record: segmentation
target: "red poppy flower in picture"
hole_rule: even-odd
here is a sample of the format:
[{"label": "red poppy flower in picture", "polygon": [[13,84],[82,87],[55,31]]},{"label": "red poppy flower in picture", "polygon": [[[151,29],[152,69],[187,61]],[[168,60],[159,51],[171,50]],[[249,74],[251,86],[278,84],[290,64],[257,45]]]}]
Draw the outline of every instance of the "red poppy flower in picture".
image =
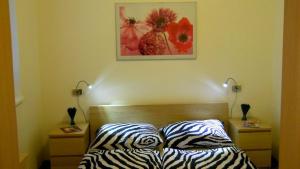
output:
[{"label": "red poppy flower in picture", "polygon": [[146,3],[143,2],[139,3],[116,3],[116,40],[117,60],[138,60],[171,59],[195,59],[196,57],[196,13],[197,2],[166,2],[162,3],[158,2],[154,3]]},{"label": "red poppy flower in picture", "polygon": [[177,23],[172,23],[168,25],[167,30],[167,31],[169,35],[169,39],[174,45],[178,52],[183,53],[188,52],[189,49],[192,48],[193,44],[193,26],[189,21],[187,18],[183,18]]}]

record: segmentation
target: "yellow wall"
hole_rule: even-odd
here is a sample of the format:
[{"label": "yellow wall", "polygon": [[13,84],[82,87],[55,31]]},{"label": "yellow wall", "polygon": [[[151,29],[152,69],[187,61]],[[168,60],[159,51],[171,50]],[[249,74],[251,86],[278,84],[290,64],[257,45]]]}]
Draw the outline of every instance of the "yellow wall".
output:
[{"label": "yellow wall", "polygon": [[22,94],[24,95],[25,99],[23,103],[17,107],[17,113],[19,148],[21,152],[29,153],[28,166],[31,169],[36,169],[43,158],[42,150],[44,145],[43,140],[41,129],[43,117],[42,111],[41,96],[41,74],[39,64],[38,45],[38,3],[37,5],[38,0],[16,0],[16,6],[17,26],[19,42],[20,62],[21,69],[20,70],[22,86]]},{"label": "yellow wall", "polygon": [[[67,120],[66,108],[70,106],[75,106],[75,99],[71,95],[71,90],[78,80],[84,79],[94,83],[94,89],[87,93],[85,106],[92,104],[140,104],[213,102],[232,101],[232,93],[221,86],[224,80],[230,76],[235,78],[243,86],[243,90],[238,96],[238,104],[246,102],[253,105],[249,115],[257,117],[272,124],[275,128],[274,139],[277,145],[279,139],[278,132],[280,108],[280,95],[282,32],[283,0],[214,0],[198,1],[198,55],[197,60],[153,61],[131,61],[124,62],[116,61],[115,27],[114,0],[109,0],[53,0],[49,1],[40,1],[39,18],[39,24],[40,32],[39,37],[43,95],[43,118],[48,119],[44,123],[44,131],[48,131],[57,124]],[[233,116],[240,117],[239,105],[234,110]],[[274,147],[274,155],[277,156],[278,146]],[[77,115],[77,121],[82,121],[82,115]]]}]

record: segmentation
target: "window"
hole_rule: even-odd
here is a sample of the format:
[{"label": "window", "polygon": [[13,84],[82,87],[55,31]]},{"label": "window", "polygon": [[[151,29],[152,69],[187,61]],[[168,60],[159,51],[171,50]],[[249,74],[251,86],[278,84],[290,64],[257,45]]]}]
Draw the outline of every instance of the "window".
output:
[{"label": "window", "polygon": [[19,49],[17,33],[16,17],[15,0],[9,0],[10,12],[11,27],[12,39],[12,45],[13,63],[13,70],[14,76],[15,100],[16,106],[20,105],[22,102],[24,98],[21,92],[21,87],[20,68]]}]

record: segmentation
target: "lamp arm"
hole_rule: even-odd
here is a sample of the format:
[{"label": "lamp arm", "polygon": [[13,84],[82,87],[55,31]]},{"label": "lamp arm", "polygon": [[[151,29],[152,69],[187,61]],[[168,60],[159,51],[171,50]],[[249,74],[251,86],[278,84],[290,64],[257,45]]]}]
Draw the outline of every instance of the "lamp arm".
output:
[{"label": "lamp arm", "polygon": [[237,99],[237,92],[241,90],[241,86],[239,85],[238,84],[236,80],[234,78],[230,77],[226,79],[225,84],[226,84],[226,86],[231,79],[234,83],[232,90],[234,93],[235,91],[235,95],[234,100],[231,106],[230,111],[230,117],[232,117],[232,113],[236,103]]},{"label": "lamp arm", "polygon": [[[80,103],[79,96],[81,95],[76,95],[77,105],[79,109],[80,109],[83,114],[85,122],[88,122],[86,117],[85,112],[81,106]],[[82,83],[86,84],[87,86],[91,86],[90,85],[87,81],[83,80],[82,80],[78,81],[78,83],[76,85],[76,89],[75,90],[79,89],[79,85]]]},{"label": "lamp arm", "polygon": [[81,80],[77,83],[76,88],[77,90],[79,86],[82,82],[83,83],[87,85],[87,86],[91,86],[90,85],[87,81],[83,80]]},{"label": "lamp arm", "polygon": [[229,81],[230,80],[231,80],[236,84],[234,85],[238,85],[237,81],[235,79],[231,77],[227,78],[227,80],[225,81],[226,85]]}]

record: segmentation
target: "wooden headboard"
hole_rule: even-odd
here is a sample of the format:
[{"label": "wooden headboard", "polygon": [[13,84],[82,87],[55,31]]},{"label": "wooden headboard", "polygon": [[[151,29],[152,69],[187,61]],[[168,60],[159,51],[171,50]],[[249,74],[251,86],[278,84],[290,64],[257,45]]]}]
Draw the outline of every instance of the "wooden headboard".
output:
[{"label": "wooden headboard", "polygon": [[154,125],[158,128],[162,127],[168,124],[179,121],[190,120],[218,119],[224,122],[225,129],[228,129],[228,103],[206,103],[204,104],[179,104],[157,105],[141,105],[125,106],[105,105],[95,106],[91,106],[89,111],[90,127],[90,132],[91,140],[95,139],[96,130],[104,124],[111,123],[126,123],[131,122],[142,123],[149,123]]}]

